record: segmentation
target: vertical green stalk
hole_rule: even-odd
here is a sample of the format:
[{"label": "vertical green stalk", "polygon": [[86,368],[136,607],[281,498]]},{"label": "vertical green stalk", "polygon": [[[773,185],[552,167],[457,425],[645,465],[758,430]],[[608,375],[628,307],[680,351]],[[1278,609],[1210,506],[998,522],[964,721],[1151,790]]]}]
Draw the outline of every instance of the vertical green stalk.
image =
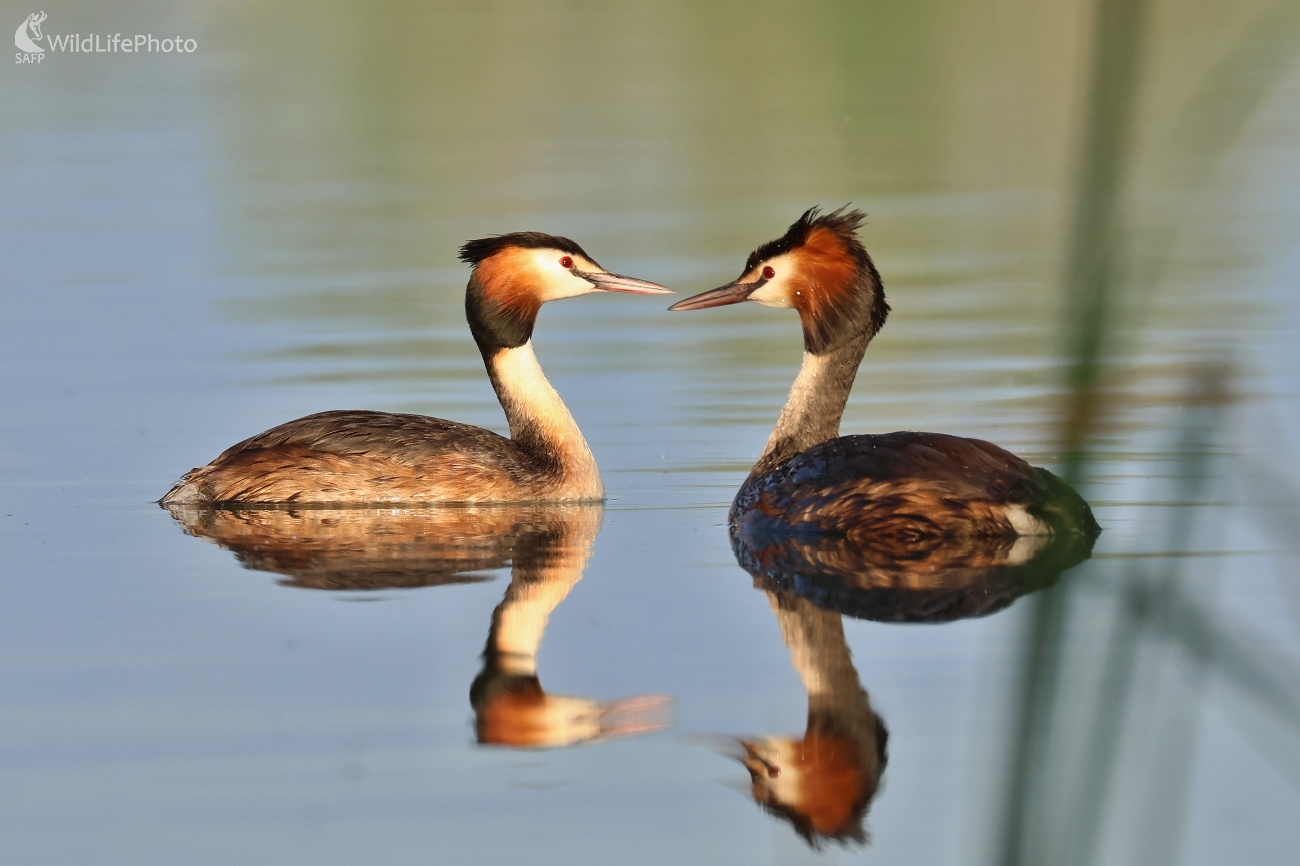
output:
[{"label": "vertical green stalk", "polygon": [[[1144,0],[1099,0],[1095,17],[1090,79],[1069,251],[1063,281],[1072,358],[1068,374],[1070,398],[1063,425],[1064,479],[1076,486],[1082,481],[1088,432],[1099,410],[1098,387],[1117,293],[1122,290],[1122,200],[1129,161],[1145,5]],[[1031,835],[1051,814],[1044,806],[1053,793],[1044,788],[1052,714],[1053,696],[1061,666],[1061,646],[1071,590],[1069,581],[1031,598],[1020,680],[1021,700],[1015,734],[998,863],[1013,864],[1046,862],[1044,846]]]},{"label": "vertical green stalk", "polygon": [[1115,303],[1123,288],[1123,195],[1130,154],[1139,68],[1141,32],[1145,8],[1144,0],[1099,0],[1093,38],[1092,70],[1068,259],[1062,281],[1072,358],[1068,376],[1071,399],[1066,413],[1062,441],[1066,449],[1064,475],[1071,484],[1081,483],[1086,437],[1099,409],[1097,391]]}]

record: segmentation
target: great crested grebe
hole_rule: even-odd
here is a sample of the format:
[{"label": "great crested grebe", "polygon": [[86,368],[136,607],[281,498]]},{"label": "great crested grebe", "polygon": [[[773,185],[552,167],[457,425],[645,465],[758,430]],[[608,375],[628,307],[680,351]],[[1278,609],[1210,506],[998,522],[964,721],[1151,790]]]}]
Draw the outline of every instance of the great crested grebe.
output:
[{"label": "great crested grebe", "polygon": [[889,311],[879,274],[856,233],[866,215],[845,207],[823,216],[815,207],[804,213],[783,236],[752,251],[738,280],[674,304],[670,310],[696,310],[748,301],[779,308],[795,308],[801,317],[805,349],[802,366],[764,451],[733,501],[728,521],[744,530],[793,529],[857,536],[916,538],[969,535],[1033,536],[1060,533],[1095,534],[1100,531],[1087,504],[1065,482],[988,442],[937,433],[909,432],[839,437],[839,425],[854,379],[868,344],[884,323]]},{"label": "great crested grebe", "polygon": [[572,240],[542,233],[520,232],[467,241],[460,249],[459,258],[473,268],[466,292],[466,317],[510,426],[510,439],[478,427],[420,415],[364,411],[328,411],[287,422],[230,447],[209,464],[186,473],[160,501],[164,505],[193,504],[571,501],[603,500],[603,485],[592,452],[563,402],[545,376],[532,350],[531,335],[541,303],[601,291],[647,294],[672,293],[661,285],[605,271]]}]

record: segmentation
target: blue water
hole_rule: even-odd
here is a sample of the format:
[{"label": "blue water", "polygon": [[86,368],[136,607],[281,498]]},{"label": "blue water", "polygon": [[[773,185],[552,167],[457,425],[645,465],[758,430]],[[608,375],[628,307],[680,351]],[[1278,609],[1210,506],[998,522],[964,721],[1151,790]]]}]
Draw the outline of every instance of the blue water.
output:
[{"label": "blue water", "polygon": [[[504,424],[463,321],[459,243],[487,233],[533,228],[574,237],[606,267],[694,292],[734,279],[750,247],[779,234],[806,206],[854,201],[872,214],[866,234],[895,311],[865,360],[844,432],[927,429],[988,438],[1042,465],[1057,466],[1068,327],[1058,293],[1071,147],[1056,128],[1079,81],[1074,64],[1047,56],[1079,35],[1027,13],[1016,18],[1045,56],[1014,50],[1016,27],[998,33],[1011,73],[954,49],[946,28],[993,26],[961,3],[930,11],[820,8],[804,17],[776,3],[739,17],[731,7],[613,5],[604,11],[518,7],[436,14],[347,4],[268,10],[176,4],[73,5],[50,11],[47,33],[171,30],[199,38],[194,56],[53,55],[0,78],[0,244],[0,683],[0,860],[8,864],[449,862],[982,862],[995,859],[1031,596],[989,617],[930,626],[843,621],[859,680],[890,731],[888,765],[864,823],[868,844],[812,846],[754,802],[729,738],[803,732],[808,701],[766,596],[735,562],[725,528],[726,506],[767,436],[800,357],[795,321],[775,311],[745,308],[670,315],[659,298],[590,297],[548,305],[536,329],[537,353],[600,461],[610,499],[581,579],[550,617],[538,663],[547,692],[606,701],[642,694],[672,699],[665,730],[569,748],[518,750],[477,744],[469,692],[510,568],[475,571],[487,580],[421,588],[337,591],[296,587],[183,530],[155,501],[181,473],[272,424],[331,407],[425,412],[501,430]],[[1290,863],[1299,841],[1296,556],[1296,332],[1294,69],[1286,68],[1208,177],[1179,191],[1205,210],[1143,205],[1142,226],[1178,215],[1171,231],[1133,232],[1138,253],[1165,257],[1129,294],[1115,325],[1107,410],[1095,429],[1085,491],[1106,531],[1087,562],[1061,579],[1075,589],[1064,692],[1087,696],[1125,588],[1168,568],[1233,645],[1142,629],[1113,778],[1105,789],[1095,862]],[[1238,18],[1205,15],[1186,30],[1158,21],[1157,83],[1202,69],[1170,45],[1208,45]],[[1230,399],[1186,410],[1203,364],[1227,365]],[[1054,731],[1080,761],[1093,704],[1079,698]],[[1002,95],[1008,126],[979,110],[1009,75],[1039,80]],[[1189,460],[1179,438],[1190,424],[1210,438]],[[1082,803],[1063,796],[1055,819],[1067,825]]]}]

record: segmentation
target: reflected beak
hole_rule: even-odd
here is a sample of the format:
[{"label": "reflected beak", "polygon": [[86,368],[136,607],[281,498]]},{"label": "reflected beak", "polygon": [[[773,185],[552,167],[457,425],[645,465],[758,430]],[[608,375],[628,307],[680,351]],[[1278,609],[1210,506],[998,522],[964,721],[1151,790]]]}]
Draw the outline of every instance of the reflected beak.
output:
[{"label": "reflected beak", "polygon": [[669,311],[682,311],[703,309],[733,304],[746,301],[752,293],[762,286],[765,281],[760,280],[750,283],[734,282],[699,294],[683,300],[669,307]]},{"label": "reflected beak", "polygon": [[655,294],[674,293],[671,289],[655,283],[609,272],[594,272],[576,271],[578,275],[592,283],[596,290],[614,292],[638,294]]}]

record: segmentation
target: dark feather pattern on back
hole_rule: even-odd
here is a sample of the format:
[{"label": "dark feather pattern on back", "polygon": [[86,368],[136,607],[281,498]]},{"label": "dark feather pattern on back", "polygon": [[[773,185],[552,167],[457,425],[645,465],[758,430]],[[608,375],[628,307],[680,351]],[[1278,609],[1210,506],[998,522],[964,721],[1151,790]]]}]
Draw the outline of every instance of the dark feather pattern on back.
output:
[{"label": "dark feather pattern on back", "polygon": [[460,451],[484,450],[494,453],[502,451],[501,444],[510,442],[504,437],[478,427],[424,415],[357,410],[338,410],[316,413],[276,426],[236,444],[217,457],[217,463],[243,451],[287,445],[297,445],[335,454],[380,457],[411,466],[421,466],[429,462],[429,442]]},{"label": "dark feather pattern on back", "polygon": [[1042,532],[1099,532],[1086,503],[1075,492],[1046,470],[1037,468],[989,442],[936,433],[902,432],[887,434],[838,437],[810,447],[769,470],[752,474],[738,493],[731,509],[732,524],[753,529],[794,529],[855,537],[860,533],[879,535],[895,531],[919,538],[923,536],[1017,535],[1017,528],[1006,508],[1019,507],[1042,524]]},{"label": "dark feather pattern on back", "polygon": [[278,502],[499,501],[522,498],[515,491],[559,480],[554,462],[525,450],[502,436],[474,426],[421,415],[363,411],[333,411],[314,414],[277,426],[231,447],[206,466],[186,474],[163,502]]}]

